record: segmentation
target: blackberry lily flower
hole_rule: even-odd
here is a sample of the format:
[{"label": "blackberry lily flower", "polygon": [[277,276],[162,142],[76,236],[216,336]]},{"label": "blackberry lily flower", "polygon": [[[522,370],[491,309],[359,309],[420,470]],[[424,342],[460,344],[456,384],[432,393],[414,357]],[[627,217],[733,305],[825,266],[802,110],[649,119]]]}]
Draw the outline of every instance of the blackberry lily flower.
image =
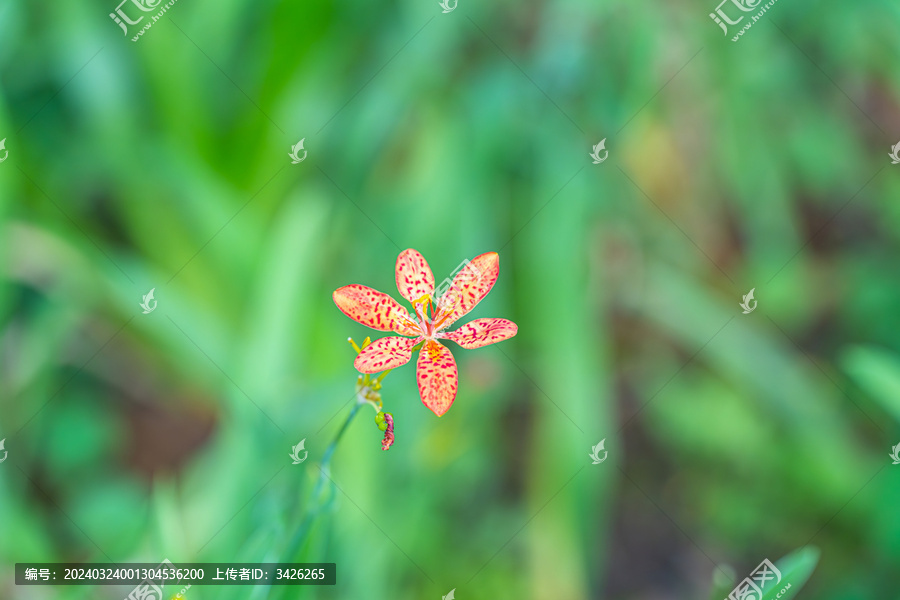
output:
[{"label": "blackberry lily flower", "polygon": [[456,275],[446,292],[435,299],[434,275],[424,257],[414,249],[407,249],[398,256],[395,272],[398,291],[414,307],[415,319],[391,296],[359,284],[344,285],[333,293],[334,302],[345,315],[366,326],[381,331],[391,331],[405,337],[391,336],[378,339],[361,350],[353,364],[359,372],[372,374],[399,367],[410,361],[415,347],[421,345],[417,363],[417,382],[422,402],[439,417],[449,409],[456,397],[458,386],[458,371],[453,355],[439,340],[448,339],[467,349],[474,349],[508,339],[517,334],[517,324],[503,318],[482,318],[473,320],[454,331],[445,331],[454,323],[473,309],[491,290],[499,274],[499,255],[494,252],[483,253],[469,262]]}]

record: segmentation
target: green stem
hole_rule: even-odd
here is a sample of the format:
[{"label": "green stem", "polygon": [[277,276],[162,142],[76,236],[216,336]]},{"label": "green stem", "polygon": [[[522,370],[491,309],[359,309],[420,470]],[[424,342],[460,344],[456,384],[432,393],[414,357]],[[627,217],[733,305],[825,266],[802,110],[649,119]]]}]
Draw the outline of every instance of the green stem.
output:
[{"label": "green stem", "polygon": [[[324,471],[330,463],[331,458],[336,448],[337,444],[347,429],[351,421],[364,403],[357,401],[344,423],[324,453],[321,465]],[[320,483],[323,478],[320,474]]]},{"label": "green stem", "polygon": [[292,562],[306,538],[313,522],[319,516],[324,504],[319,500],[326,482],[330,480],[327,475],[329,465],[338,443],[351,422],[365,402],[357,402],[354,406],[338,432],[327,448],[323,456],[320,467],[320,474],[312,494],[311,501],[312,505],[295,533],[290,543],[285,562]]}]

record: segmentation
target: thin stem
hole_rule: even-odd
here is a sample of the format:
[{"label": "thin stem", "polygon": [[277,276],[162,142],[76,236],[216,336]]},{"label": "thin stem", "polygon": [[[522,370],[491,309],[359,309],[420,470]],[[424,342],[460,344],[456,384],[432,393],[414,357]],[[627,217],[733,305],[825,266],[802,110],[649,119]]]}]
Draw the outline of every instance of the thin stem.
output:
[{"label": "thin stem", "polygon": [[323,456],[320,467],[321,471],[311,497],[312,506],[307,512],[303,520],[297,529],[290,543],[285,562],[292,562],[309,532],[313,521],[317,518],[323,506],[320,498],[328,477],[326,475],[332,457],[341,438],[360,408],[365,402],[358,402],[353,407],[345,421],[327,448]]},{"label": "thin stem", "polygon": [[[360,408],[365,402],[357,401],[344,423],[324,453],[321,465],[324,471],[330,463],[331,458],[336,448],[337,444],[348,427],[350,423]],[[323,479],[321,476],[320,481]]]},{"label": "thin stem", "polygon": [[390,373],[392,369],[387,369],[378,375],[373,381],[376,383],[380,384],[380,383],[388,373]]}]

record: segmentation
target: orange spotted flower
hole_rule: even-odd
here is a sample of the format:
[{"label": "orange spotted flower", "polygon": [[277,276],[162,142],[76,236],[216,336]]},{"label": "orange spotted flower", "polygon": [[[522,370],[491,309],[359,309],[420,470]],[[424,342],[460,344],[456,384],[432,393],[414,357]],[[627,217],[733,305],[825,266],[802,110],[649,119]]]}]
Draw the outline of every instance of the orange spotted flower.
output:
[{"label": "orange spotted flower", "polygon": [[353,365],[362,373],[376,373],[401,366],[410,361],[416,345],[421,344],[417,365],[417,382],[422,402],[439,417],[449,409],[456,397],[458,385],[458,371],[453,355],[439,340],[448,339],[467,349],[474,349],[516,336],[517,324],[502,318],[478,318],[453,331],[446,331],[452,324],[472,310],[491,290],[499,274],[499,255],[493,251],[479,255],[460,269],[445,292],[436,298],[434,276],[424,257],[414,249],[407,249],[398,256],[395,270],[397,287],[401,295],[411,303],[415,312],[415,318],[389,295],[359,284],[344,285],[333,293],[334,302],[345,315],[364,325],[380,331],[391,331],[405,337],[391,336],[378,339],[361,350]]}]

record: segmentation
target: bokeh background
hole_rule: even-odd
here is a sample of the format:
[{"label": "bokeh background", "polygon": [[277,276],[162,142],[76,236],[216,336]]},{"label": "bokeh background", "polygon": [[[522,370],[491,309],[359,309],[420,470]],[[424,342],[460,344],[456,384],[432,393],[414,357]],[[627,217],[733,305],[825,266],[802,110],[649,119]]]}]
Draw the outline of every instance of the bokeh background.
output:
[{"label": "bokeh background", "polygon": [[[128,587],[15,587],[12,564],[23,561],[336,561],[338,586],[285,588],[193,587],[187,599],[438,599],[455,587],[457,599],[722,599],[757,564],[811,544],[822,552],[819,564],[799,598],[896,599],[900,575],[900,470],[887,455],[900,440],[900,280],[898,273],[900,170],[886,155],[900,137],[899,6],[887,0],[864,2],[781,0],[735,44],[708,17],[716,2],[468,2],[444,15],[438,2],[181,0],[135,44],[108,18],[115,1],[57,3],[5,0],[0,6],[0,132],[10,156],[0,166],[0,435],[10,456],[0,466],[0,598],[122,599]],[[397,444],[385,453],[368,408],[349,423],[319,487],[322,455],[351,410],[356,377],[347,340],[372,333],[340,314],[330,299],[335,287],[358,282],[395,295],[393,261],[408,246],[423,252],[440,281],[468,257],[498,250],[502,269],[495,289],[469,316],[512,318],[520,327],[514,340],[476,350],[454,348],[462,384],[454,407],[439,420],[419,402],[411,364],[384,380],[384,405],[395,416]],[[593,466],[587,454],[603,438],[610,458]],[[609,159],[595,166],[587,153],[605,138]],[[287,153],[302,137],[309,157],[293,166]],[[302,438],[310,459],[296,466],[287,455]],[[753,287],[759,308],[744,316],[738,302]],[[159,307],[143,315],[138,303],[152,287]]]}]

